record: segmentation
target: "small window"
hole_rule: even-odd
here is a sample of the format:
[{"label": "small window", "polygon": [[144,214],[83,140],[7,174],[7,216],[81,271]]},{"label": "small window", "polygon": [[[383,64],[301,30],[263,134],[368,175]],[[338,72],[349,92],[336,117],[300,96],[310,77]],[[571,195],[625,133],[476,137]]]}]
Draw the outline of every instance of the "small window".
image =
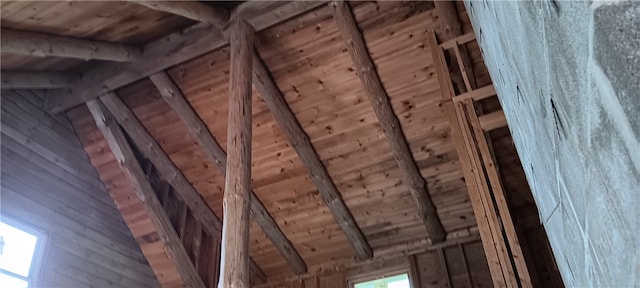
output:
[{"label": "small window", "polygon": [[394,276],[387,277],[359,283],[355,283],[354,288],[411,288],[409,280],[408,274],[402,274]]},{"label": "small window", "polygon": [[40,261],[44,243],[44,234],[33,229],[29,228],[3,217],[0,223],[0,282],[4,288],[25,288],[34,286],[35,277]]}]

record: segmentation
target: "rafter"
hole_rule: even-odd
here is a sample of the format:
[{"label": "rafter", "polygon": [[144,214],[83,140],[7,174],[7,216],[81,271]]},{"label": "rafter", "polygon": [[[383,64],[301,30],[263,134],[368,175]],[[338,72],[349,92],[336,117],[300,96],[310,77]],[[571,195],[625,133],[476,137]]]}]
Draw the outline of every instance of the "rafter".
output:
[{"label": "rafter", "polygon": [[[213,161],[220,170],[223,175],[226,175],[226,167],[227,155],[220,145],[209,131],[207,127],[192,108],[180,90],[165,71],[149,76],[152,81],[166,102],[174,111],[186,126],[189,132],[198,142],[211,161]],[[254,216],[254,219],[274,245],[290,264],[297,273],[305,273],[307,268],[302,258],[293,245],[284,234],[270,215],[260,200],[256,197],[253,191],[251,193],[251,211]]]},{"label": "rafter", "polygon": [[76,74],[56,72],[32,72],[10,71],[3,71],[0,73],[1,83],[1,89],[36,89],[59,88],[69,87],[77,83],[81,80],[81,76]]},{"label": "rafter", "polygon": [[[68,90],[51,93],[48,97],[47,109],[55,113],[60,112],[128,84],[196,57],[220,48],[228,44],[228,40],[220,28],[212,25],[197,24],[182,31],[177,32],[147,44],[144,48],[144,55],[135,63],[106,63],[96,66],[84,74],[84,81]],[[270,1],[248,1],[236,7],[236,12],[242,19],[246,19],[258,32],[283,21],[311,10],[324,4],[324,2],[308,1],[292,1],[288,2]]]},{"label": "rafter", "polygon": [[2,52],[43,57],[48,56],[53,56],[89,60],[93,59],[123,62],[133,61],[139,59],[142,55],[142,51],[140,48],[116,43],[89,40],[62,36],[58,36],[40,33],[20,31],[9,29],[2,29],[0,33],[2,37],[0,38]]},{"label": "rafter", "polygon": [[325,203],[332,213],[356,252],[357,256],[361,259],[371,258],[373,254],[372,250],[348,208],[342,199],[340,193],[331,179],[324,165],[317,154],[308,136],[300,125],[295,116],[287,104],[283,96],[257,52],[254,51],[253,56],[254,67],[253,72],[254,85],[262,98],[271,111],[273,116],[296,151]]},{"label": "rafter", "polygon": [[330,7],[348,51],[352,59],[370,102],[392,150],[395,159],[409,188],[409,190],[417,205],[420,219],[424,222],[428,233],[434,243],[444,241],[446,236],[445,232],[437,214],[436,208],[431,199],[427,189],[427,185],[416,164],[403,132],[399,121],[393,110],[389,97],[382,84],[374,64],[368,52],[366,45],[348,4],[342,1],[332,1]]},{"label": "rafter", "polygon": [[229,14],[226,10],[209,5],[196,1],[145,1],[133,0],[131,1],[149,8],[173,14],[197,21],[211,24],[222,28],[229,18]]},{"label": "rafter", "polygon": [[[100,98],[100,100],[126,132],[142,153],[157,169],[162,179],[166,180],[174,189],[178,197],[193,211],[194,217],[203,223],[203,227],[206,232],[219,240],[221,240],[222,222],[209,207],[199,194],[182,173],[175,165],[157,142],[138,119],[133,112],[120,99],[115,93],[109,93]],[[251,259],[251,265],[257,276],[261,274],[264,279],[264,273],[255,262]]]},{"label": "rafter", "polygon": [[93,100],[86,103],[99,129],[102,133],[107,143],[116,159],[118,164],[128,177],[140,201],[162,241],[164,248],[169,258],[173,263],[186,287],[205,287],[202,280],[198,274],[170,220],[156,195],[143,170],[138,162],[132,149],[129,145],[123,132],[117,123],[109,113],[98,100]]}]

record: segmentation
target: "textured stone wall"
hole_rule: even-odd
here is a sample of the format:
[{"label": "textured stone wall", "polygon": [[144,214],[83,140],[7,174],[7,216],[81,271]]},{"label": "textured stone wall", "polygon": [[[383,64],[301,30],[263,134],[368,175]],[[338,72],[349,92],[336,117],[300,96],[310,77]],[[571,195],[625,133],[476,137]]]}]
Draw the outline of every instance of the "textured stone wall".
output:
[{"label": "textured stone wall", "polygon": [[640,287],[640,226],[639,222],[640,184],[640,2],[552,1],[548,2],[466,1],[466,6],[507,118],[517,148],[562,276],[567,287]]}]

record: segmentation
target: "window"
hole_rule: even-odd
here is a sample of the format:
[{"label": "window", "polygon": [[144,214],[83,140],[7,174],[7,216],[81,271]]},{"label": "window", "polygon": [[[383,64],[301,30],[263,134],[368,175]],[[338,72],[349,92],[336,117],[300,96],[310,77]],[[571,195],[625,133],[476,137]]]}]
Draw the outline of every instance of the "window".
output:
[{"label": "window", "polygon": [[25,288],[34,286],[35,275],[38,269],[45,240],[44,234],[19,224],[7,218],[3,217],[0,223],[0,282],[4,288]]},{"label": "window", "polygon": [[382,278],[369,281],[357,283],[354,286],[354,288],[411,288],[410,284],[408,274],[401,274],[399,275]]}]

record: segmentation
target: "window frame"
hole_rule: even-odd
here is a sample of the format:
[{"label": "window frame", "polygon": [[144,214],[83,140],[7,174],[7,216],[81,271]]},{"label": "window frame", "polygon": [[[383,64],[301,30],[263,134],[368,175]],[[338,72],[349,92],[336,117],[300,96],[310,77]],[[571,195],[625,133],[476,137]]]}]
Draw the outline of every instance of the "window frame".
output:
[{"label": "window frame", "polygon": [[409,282],[411,288],[416,287],[413,281],[410,269],[402,267],[404,268],[389,269],[379,270],[369,273],[364,274],[354,277],[350,277],[347,282],[349,288],[355,288],[355,285],[360,283],[367,282],[383,278],[386,278],[401,275],[407,275]]},{"label": "window frame", "polygon": [[27,282],[29,287],[37,287],[40,279],[44,259],[48,244],[48,235],[44,229],[38,228],[23,221],[19,221],[12,217],[5,215],[0,215],[0,222],[6,224],[36,237],[37,239],[33,254],[29,271],[27,277],[0,268],[0,272],[11,277],[19,279]]}]

